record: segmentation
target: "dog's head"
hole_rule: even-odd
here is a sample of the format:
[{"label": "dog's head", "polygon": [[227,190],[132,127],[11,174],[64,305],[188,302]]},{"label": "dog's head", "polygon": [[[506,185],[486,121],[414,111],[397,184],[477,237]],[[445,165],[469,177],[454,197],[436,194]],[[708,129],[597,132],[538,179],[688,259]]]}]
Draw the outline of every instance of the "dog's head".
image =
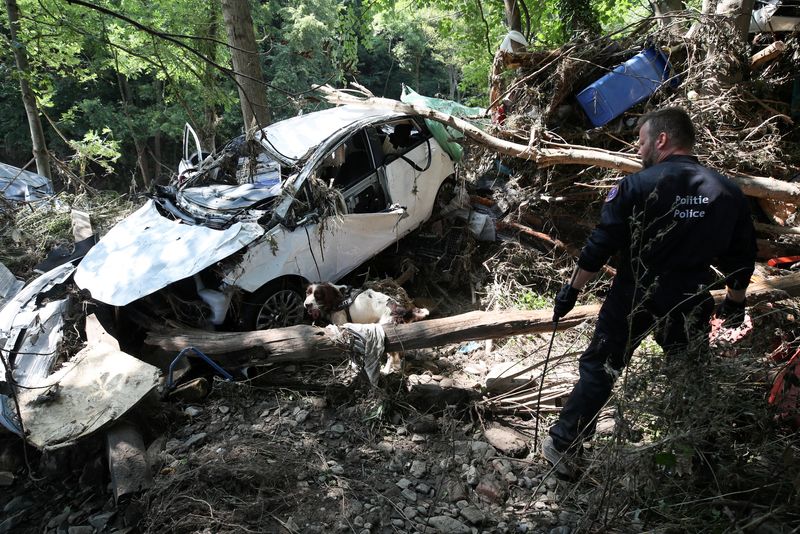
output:
[{"label": "dog's head", "polygon": [[328,282],[309,284],[306,290],[306,297],[304,304],[307,313],[315,320],[319,319],[322,315],[328,315],[337,308],[343,299],[343,295],[338,287]]}]

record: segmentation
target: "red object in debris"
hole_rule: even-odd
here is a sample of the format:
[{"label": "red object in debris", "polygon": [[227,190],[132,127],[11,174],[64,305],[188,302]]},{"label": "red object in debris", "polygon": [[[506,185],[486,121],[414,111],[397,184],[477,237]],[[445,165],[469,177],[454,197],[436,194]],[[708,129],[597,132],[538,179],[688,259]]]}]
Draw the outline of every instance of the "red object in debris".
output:
[{"label": "red object in debris", "polygon": [[506,115],[505,104],[501,104],[496,107],[492,118],[494,123],[499,125],[503,125],[505,121]]},{"label": "red object in debris", "polygon": [[772,267],[787,267],[787,268],[800,261],[800,256],[789,256],[785,257],[770,258],[767,262],[767,264]]},{"label": "red object in debris", "polygon": [[796,429],[800,427],[800,413],[798,410],[800,403],[800,349],[798,349],[785,366],[778,374],[775,379],[771,388],[768,400],[769,404],[775,406],[778,411],[778,419],[787,423]]}]

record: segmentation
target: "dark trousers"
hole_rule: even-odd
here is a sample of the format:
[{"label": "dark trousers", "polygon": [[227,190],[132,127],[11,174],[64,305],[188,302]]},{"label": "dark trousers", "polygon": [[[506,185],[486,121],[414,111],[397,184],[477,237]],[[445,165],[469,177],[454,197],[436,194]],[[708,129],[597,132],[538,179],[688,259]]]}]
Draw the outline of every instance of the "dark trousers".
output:
[{"label": "dark trousers", "polygon": [[699,291],[677,286],[663,288],[646,297],[634,288],[634,284],[615,280],[600,311],[593,338],[579,360],[579,379],[561,412],[558,421],[549,431],[557,448],[562,451],[575,449],[594,434],[598,414],[610,397],[614,382],[630,359],[632,354],[646,336],[652,332],[667,358],[685,358],[689,361],[694,361],[707,351],[709,319],[713,311],[713,300],[706,290]]}]

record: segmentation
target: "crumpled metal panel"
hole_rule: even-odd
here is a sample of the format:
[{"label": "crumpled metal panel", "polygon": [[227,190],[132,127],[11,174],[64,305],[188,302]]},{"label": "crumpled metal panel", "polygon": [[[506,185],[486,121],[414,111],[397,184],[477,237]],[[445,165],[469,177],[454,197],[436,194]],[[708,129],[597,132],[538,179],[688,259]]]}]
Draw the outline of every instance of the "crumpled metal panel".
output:
[{"label": "crumpled metal panel", "polygon": [[111,305],[122,306],[165,287],[171,283],[186,278],[227,257],[246,246],[265,232],[259,224],[238,222],[223,231],[202,226],[190,225],[168,219],[159,214],[152,199],[137,211],[119,223],[95,245],[81,262],[75,274],[75,281],[78,286],[91,292],[92,298]]},{"label": "crumpled metal panel", "polygon": [[295,162],[304,158],[315,148],[339,131],[350,125],[368,118],[384,118],[388,119],[403,115],[386,109],[374,109],[353,105],[346,105],[288,119],[271,125],[256,133],[255,139],[274,155],[278,157],[287,163]]},{"label": "crumpled metal panel", "polygon": [[[34,280],[12,298],[0,312],[0,347],[6,359],[16,349],[14,361],[13,376],[18,384],[28,387],[34,387],[47,377],[52,370],[58,355],[58,350],[63,334],[63,316],[68,306],[68,299],[51,301],[43,305],[37,305],[37,296],[66,281],[76,268],[70,262],[55,268]],[[0,394],[0,423],[14,432],[18,432],[14,405],[8,397]],[[0,363],[0,382],[4,382],[5,366]]]}]

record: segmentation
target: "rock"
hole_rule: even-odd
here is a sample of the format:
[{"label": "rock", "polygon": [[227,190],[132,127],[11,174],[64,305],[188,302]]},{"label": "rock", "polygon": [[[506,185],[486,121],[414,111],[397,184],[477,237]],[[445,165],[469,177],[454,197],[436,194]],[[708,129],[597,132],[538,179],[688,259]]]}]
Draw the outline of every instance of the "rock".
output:
[{"label": "rock", "polygon": [[549,490],[553,490],[557,488],[558,482],[556,478],[552,476],[549,476],[545,481],[545,487]]},{"label": "rock", "polygon": [[17,513],[12,515],[11,515],[1,522],[0,523],[0,534],[5,534],[14,532],[18,529],[15,528],[20,525],[25,519],[27,512],[25,511],[21,511]]},{"label": "rock", "polygon": [[518,361],[513,362],[505,362],[492,366],[487,373],[485,383],[488,390],[494,393],[501,393],[534,384],[535,375],[532,369],[527,365]]},{"label": "rock", "polygon": [[465,519],[471,524],[476,525],[481,525],[485,520],[485,516],[481,510],[474,506],[472,505],[461,508],[460,515]]},{"label": "rock", "polygon": [[413,434],[411,438],[412,443],[425,443],[427,440],[425,436],[420,434]]},{"label": "rock", "polygon": [[465,486],[459,479],[453,478],[449,478],[445,481],[444,488],[444,497],[450,502],[455,502],[460,501],[466,498],[467,494]]},{"label": "rock", "polygon": [[405,478],[401,478],[396,484],[399,488],[404,489],[408,488],[411,484],[411,481]]},{"label": "rock", "polygon": [[435,516],[430,518],[429,517],[427,524],[435,529],[442,534],[470,534],[472,529],[456,519],[446,516]]},{"label": "rock", "polygon": [[46,526],[49,529],[57,528],[62,526],[66,526],[68,518],[71,513],[70,507],[66,507],[66,508],[62,513],[55,516],[49,520]]},{"label": "rock", "polygon": [[11,499],[3,508],[3,512],[7,514],[13,514],[20,511],[25,510],[29,508],[34,504],[32,500],[26,496],[22,495],[18,495]]},{"label": "rock", "polygon": [[224,415],[229,413],[230,412],[230,408],[228,406],[222,405],[218,407],[218,410]]},{"label": "rock", "polygon": [[411,502],[416,502],[417,498],[417,492],[409,488],[407,488],[402,490],[401,495],[407,500]]},{"label": "rock", "polygon": [[12,485],[15,478],[12,472],[6,471],[0,471],[0,487],[7,487]]},{"label": "rock", "polygon": [[98,532],[102,532],[106,527],[111,519],[117,513],[114,511],[99,513],[89,517],[88,521],[91,526],[95,528]]},{"label": "rock", "polygon": [[440,386],[443,388],[450,388],[455,387],[455,382],[452,378],[446,377],[440,381]]},{"label": "rock", "polygon": [[416,478],[422,478],[427,471],[427,465],[425,461],[421,460],[413,460],[410,470],[410,474]]},{"label": "rock", "polygon": [[482,441],[478,440],[471,442],[471,450],[473,459],[484,461],[491,457],[496,456],[496,451],[489,443]]},{"label": "rock", "polygon": [[407,506],[409,507],[404,508],[403,513],[406,518],[411,519],[415,518],[418,514],[418,512],[416,508],[411,506]]},{"label": "rock", "polygon": [[484,436],[490,445],[504,454],[511,457],[518,458],[526,456],[528,452],[528,446],[526,441],[522,435],[512,429],[497,425],[486,430]]},{"label": "rock", "polygon": [[295,416],[295,421],[299,424],[304,423],[307,419],[309,415],[309,411],[307,410],[299,410]]},{"label": "rock", "polygon": [[485,477],[479,482],[475,489],[476,493],[484,497],[491,502],[495,503],[499,503],[505,500],[506,496],[506,486],[492,474]]},{"label": "rock", "polygon": [[187,449],[194,445],[199,443],[203,441],[206,437],[208,433],[203,432],[191,435],[183,444],[183,448]]},{"label": "rock", "polygon": [[82,526],[73,526],[68,528],[68,534],[94,534],[94,529],[92,526],[84,525]]},{"label": "rock", "polygon": [[429,434],[438,432],[439,428],[437,421],[433,416],[425,415],[411,422],[407,425],[409,431],[420,434]]},{"label": "rock", "polygon": [[419,494],[426,495],[426,496],[430,494],[432,490],[431,487],[424,483],[421,483],[416,486],[416,490]]},{"label": "rock", "polygon": [[330,427],[330,432],[340,435],[344,433],[345,429],[344,425],[340,423],[336,423]]},{"label": "rock", "polygon": [[560,526],[554,528],[549,531],[549,534],[570,534],[571,532],[571,528],[567,526]]},{"label": "rock", "polygon": [[467,470],[465,478],[468,485],[473,486],[477,485],[480,480],[480,476],[478,471],[475,466],[470,465]]},{"label": "rock", "polygon": [[203,413],[203,409],[201,407],[193,406],[188,406],[184,409],[184,413],[188,416],[192,418],[193,418]]}]

